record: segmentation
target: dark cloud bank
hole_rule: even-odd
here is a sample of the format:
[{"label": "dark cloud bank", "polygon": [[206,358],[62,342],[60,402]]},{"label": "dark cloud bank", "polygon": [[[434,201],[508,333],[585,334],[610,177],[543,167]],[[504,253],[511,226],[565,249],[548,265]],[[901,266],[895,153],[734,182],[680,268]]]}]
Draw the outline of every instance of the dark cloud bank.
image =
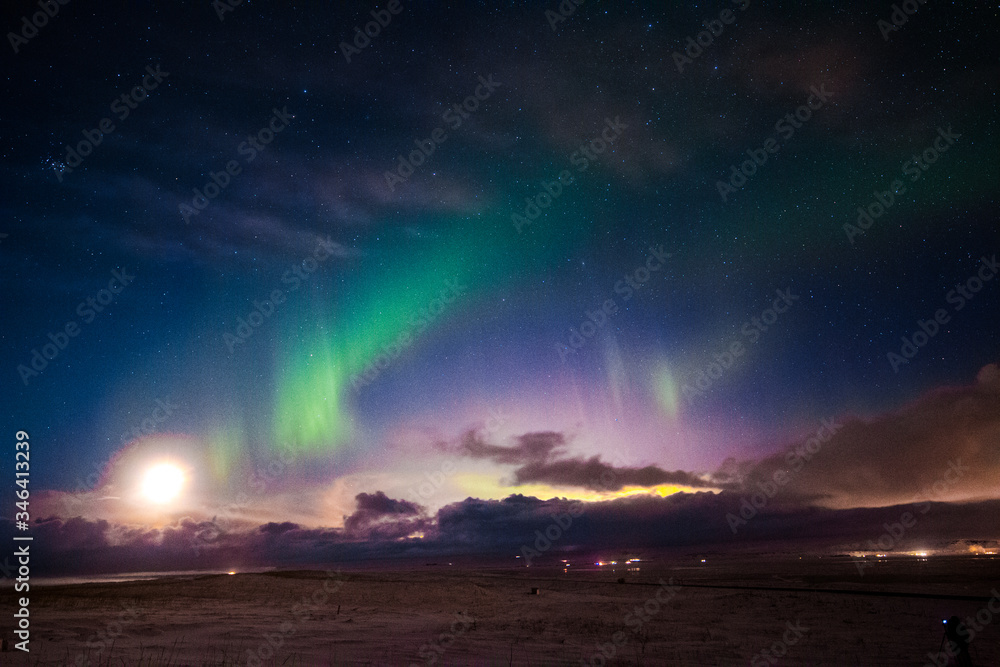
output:
[{"label": "dark cloud bank", "polygon": [[[908,511],[916,521],[892,547],[896,549],[966,549],[974,542],[991,543],[1000,537],[995,517],[1000,514],[996,483],[1000,476],[1000,374],[994,364],[984,368],[973,386],[937,389],[897,411],[869,420],[840,418],[806,461],[802,442],[791,443],[758,462],[727,461],[716,473],[670,472],[655,466],[617,467],[600,460],[565,457],[566,435],[551,432],[523,434],[508,446],[490,443],[473,431],[444,446],[463,456],[512,466],[514,483],[537,482],[570,489],[597,489],[604,479],[605,489],[674,483],[715,490],[661,496],[639,495],[583,504],[583,511],[536,564],[571,554],[621,550],[704,550],[742,552],[782,551],[823,554],[867,549]],[[333,561],[414,560],[466,554],[510,561],[552,523],[552,514],[568,512],[573,503],[565,498],[541,499],[514,494],[502,500],[464,499],[429,515],[423,506],[378,492],[357,494],[355,513],[345,517],[343,529],[305,527],[292,523],[270,523],[244,530],[220,531],[212,523],[183,520],[161,529],[137,528],[78,518],[51,517],[34,522],[33,574],[48,575],[213,568],[316,565]],[[11,540],[13,523],[0,521],[0,539]],[[790,464],[789,453],[801,453],[801,465]],[[785,484],[773,483],[778,471],[784,473]]]},{"label": "dark cloud bank", "polygon": [[[104,521],[88,521],[80,518],[39,520],[33,527],[32,573],[41,576],[211,568],[292,567],[346,561],[437,559],[445,556],[478,555],[491,562],[516,563],[514,557],[552,523],[552,514],[569,512],[571,500],[546,500],[514,495],[500,501],[469,499],[442,508],[433,518],[417,514],[390,514],[376,522],[368,510],[359,510],[349,518],[352,529],[306,528],[293,523],[268,523],[243,532],[217,533],[209,522],[184,521],[159,530],[127,530]],[[964,504],[930,503],[923,515],[915,505],[844,510],[809,508],[782,510],[764,508],[734,535],[726,519],[727,513],[738,512],[739,496],[730,492],[715,494],[701,492],[662,497],[639,496],[588,504],[548,552],[535,559],[538,564],[581,553],[632,551],[652,552],[679,548],[685,551],[838,553],[856,549],[869,550],[868,541],[877,541],[886,530],[883,524],[898,522],[903,512],[912,512],[917,522],[896,546],[899,550],[945,548],[969,541],[989,542],[997,537],[996,517],[1000,511],[1000,500]],[[14,530],[11,522],[0,523],[0,537],[9,540]],[[406,538],[416,531],[424,531],[424,538]],[[209,542],[203,538],[206,531],[214,536]]]}]

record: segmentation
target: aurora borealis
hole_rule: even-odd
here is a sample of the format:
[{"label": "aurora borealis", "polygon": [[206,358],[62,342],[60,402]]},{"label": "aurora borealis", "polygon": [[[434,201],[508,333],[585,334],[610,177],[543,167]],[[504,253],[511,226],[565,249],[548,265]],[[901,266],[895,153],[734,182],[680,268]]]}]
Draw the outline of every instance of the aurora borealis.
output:
[{"label": "aurora borealis", "polygon": [[[1,244],[6,431],[32,434],[33,521],[89,570],[229,565],[239,552],[256,564],[453,552],[515,553],[555,502],[583,500],[589,508],[567,548],[622,544],[638,533],[647,547],[740,544],[724,517],[828,419],[843,425],[769,506],[784,516],[756,536],[777,543],[846,550],[871,537],[860,515],[878,524],[878,509],[908,502],[960,457],[974,468],[935,502],[947,503],[922,538],[935,544],[1000,538],[982,527],[1000,469],[996,260],[998,179],[996,7],[928,3],[891,30],[893,4],[840,3],[835,7],[725,0],[692,5],[596,2],[530,3],[242,3],[91,7],[75,1],[6,52]],[[186,481],[177,501],[151,506],[136,497],[144,469],[165,459],[182,469]],[[38,3],[5,6],[4,25],[17,34]],[[806,531],[797,519],[819,509],[830,514]],[[14,459],[3,457],[8,489]]]}]

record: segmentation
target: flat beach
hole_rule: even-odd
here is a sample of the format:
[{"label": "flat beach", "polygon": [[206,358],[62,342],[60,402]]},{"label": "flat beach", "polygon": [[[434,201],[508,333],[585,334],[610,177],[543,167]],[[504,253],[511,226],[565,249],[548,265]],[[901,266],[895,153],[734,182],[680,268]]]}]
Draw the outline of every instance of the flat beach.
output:
[{"label": "flat beach", "polygon": [[[594,567],[572,568],[484,569],[443,565],[384,571],[338,569],[199,575],[143,581],[31,587],[31,653],[4,652],[4,665],[580,665],[766,665],[924,665],[940,649],[944,618],[974,616],[987,606],[998,583],[994,558],[897,559],[879,562],[861,575],[850,558],[755,558],[701,559],[645,564],[637,572]],[[1000,630],[992,620],[972,642],[975,665],[1000,665]]]}]

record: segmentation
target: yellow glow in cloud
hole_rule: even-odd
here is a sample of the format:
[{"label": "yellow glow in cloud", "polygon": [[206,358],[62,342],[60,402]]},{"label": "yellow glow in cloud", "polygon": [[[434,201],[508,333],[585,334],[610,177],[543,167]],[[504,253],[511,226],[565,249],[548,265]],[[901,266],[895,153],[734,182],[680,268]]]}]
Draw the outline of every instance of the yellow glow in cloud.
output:
[{"label": "yellow glow in cloud", "polygon": [[678,493],[694,493],[698,491],[704,491],[707,489],[695,489],[691,487],[675,485],[661,485],[653,487],[626,487],[612,495],[615,497],[625,497],[637,495],[657,495],[664,497]]},{"label": "yellow glow in cloud", "polygon": [[[545,499],[556,497],[564,497],[568,499],[594,502],[638,495],[658,495],[662,497],[682,492],[692,493],[697,491],[691,487],[672,485],[661,485],[653,487],[640,487],[630,486],[614,492],[602,492],[586,489],[558,487],[545,484],[527,484],[512,486],[504,486],[493,476],[487,474],[465,473],[455,475],[454,483],[463,493],[474,497],[497,500],[505,498],[513,494],[520,494]],[[707,489],[697,489],[703,492]]]}]

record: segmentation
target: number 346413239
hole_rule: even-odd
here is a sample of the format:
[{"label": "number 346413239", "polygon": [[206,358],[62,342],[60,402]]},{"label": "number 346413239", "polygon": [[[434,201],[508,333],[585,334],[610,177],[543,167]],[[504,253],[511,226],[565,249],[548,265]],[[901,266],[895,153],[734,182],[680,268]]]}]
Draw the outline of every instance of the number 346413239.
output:
[{"label": "number 346413239", "polygon": [[17,440],[15,457],[16,483],[20,488],[16,493],[19,500],[16,505],[19,510],[15,517],[15,521],[28,521],[28,502],[29,492],[28,488],[29,476],[29,435],[24,431],[17,431],[16,436]]}]

